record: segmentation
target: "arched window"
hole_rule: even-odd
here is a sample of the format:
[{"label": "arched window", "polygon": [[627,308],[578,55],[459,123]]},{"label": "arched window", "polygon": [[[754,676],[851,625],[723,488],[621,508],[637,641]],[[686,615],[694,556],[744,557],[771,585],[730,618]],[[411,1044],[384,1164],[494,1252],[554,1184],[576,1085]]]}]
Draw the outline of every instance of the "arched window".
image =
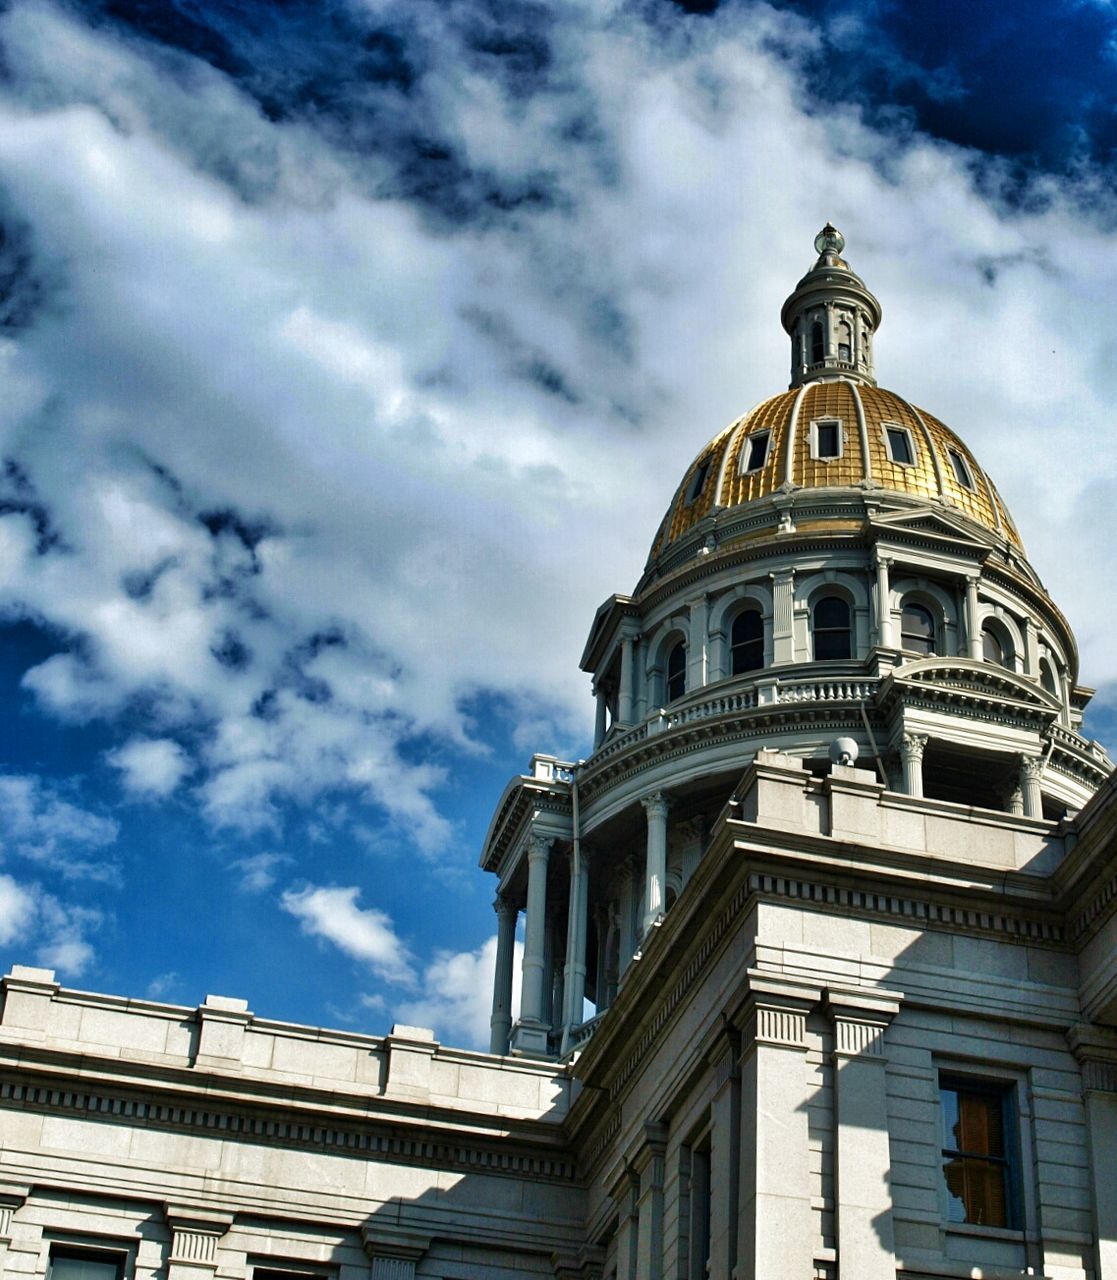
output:
[{"label": "arched window", "polygon": [[849,604],[839,596],[825,596],[815,603],[813,614],[813,630],[814,656],[816,660],[843,659],[852,657],[850,614]]},{"label": "arched window", "polygon": [[838,327],[838,358],[848,362],[852,361],[852,335],[850,325],[845,321],[841,321]]},{"label": "arched window", "polygon": [[1050,663],[1045,659],[1041,659],[1039,666],[1041,687],[1052,696],[1059,697],[1058,687],[1054,672]]},{"label": "arched window", "polygon": [[916,603],[904,603],[901,620],[901,648],[929,657],[937,652],[935,623],[931,611],[924,606]]},{"label": "arched window", "polygon": [[982,630],[982,653],[985,661],[1011,669],[1012,665],[1012,651],[993,627],[986,623]]},{"label": "arched window", "polygon": [[811,361],[816,364],[823,361],[825,352],[824,348],[823,327],[820,321],[815,321],[811,326],[810,332],[811,348]]},{"label": "arched window", "polygon": [[672,648],[668,656],[666,670],[666,699],[668,703],[682,697],[686,690],[686,645],[684,641],[679,641]]},{"label": "arched window", "polygon": [[764,660],[764,646],[763,625],[760,613],[753,609],[749,609],[737,615],[733,622],[731,632],[731,675],[738,675],[762,668]]}]

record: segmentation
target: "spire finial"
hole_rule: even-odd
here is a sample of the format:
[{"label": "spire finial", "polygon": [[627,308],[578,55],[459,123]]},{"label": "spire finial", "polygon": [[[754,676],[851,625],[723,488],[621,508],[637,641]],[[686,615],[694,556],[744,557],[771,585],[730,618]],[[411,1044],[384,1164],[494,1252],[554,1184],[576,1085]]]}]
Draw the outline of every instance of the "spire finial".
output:
[{"label": "spire finial", "polygon": [[839,257],[845,246],[845,239],[841,232],[836,229],[828,220],[824,227],[815,238],[814,243],[815,250],[821,256],[831,253]]}]

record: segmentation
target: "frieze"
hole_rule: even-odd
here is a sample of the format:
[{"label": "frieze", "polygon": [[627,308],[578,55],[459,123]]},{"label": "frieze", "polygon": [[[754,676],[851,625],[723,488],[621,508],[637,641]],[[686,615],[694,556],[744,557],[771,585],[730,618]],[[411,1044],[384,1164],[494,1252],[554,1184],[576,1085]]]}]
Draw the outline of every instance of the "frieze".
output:
[{"label": "frieze", "polygon": [[387,1161],[534,1178],[568,1183],[576,1178],[573,1160],[559,1156],[549,1157],[421,1137],[402,1135],[386,1129],[329,1125],[293,1120],[272,1119],[239,1111],[149,1101],[70,1088],[0,1081],[0,1101],[27,1109],[80,1113],[129,1121],[149,1127],[235,1135],[254,1142],[373,1156]]}]

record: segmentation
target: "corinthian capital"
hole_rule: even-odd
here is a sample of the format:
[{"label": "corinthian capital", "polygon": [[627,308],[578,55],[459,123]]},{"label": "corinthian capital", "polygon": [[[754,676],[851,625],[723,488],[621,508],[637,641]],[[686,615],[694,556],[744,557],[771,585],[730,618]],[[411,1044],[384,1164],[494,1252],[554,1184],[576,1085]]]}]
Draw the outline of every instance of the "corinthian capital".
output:
[{"label": "corinthian capital", "polygon": [[641,803],[644,808],[649,820],[666,818],[670,802],[665,792],[657,791],[642,798]]},{"label": "corinthian capital", "polygon": [[921,761],[929,739],[928,735],[914,734],[905,734],[902,739],[901,748],[903,759],[911,761]]}]

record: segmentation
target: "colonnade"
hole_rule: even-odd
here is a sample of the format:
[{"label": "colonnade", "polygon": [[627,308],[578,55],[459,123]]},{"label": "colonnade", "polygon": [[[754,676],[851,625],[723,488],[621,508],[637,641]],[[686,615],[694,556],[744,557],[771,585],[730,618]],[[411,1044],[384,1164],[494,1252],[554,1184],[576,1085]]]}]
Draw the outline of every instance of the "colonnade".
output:
[{"label": "colonnade", "polygon": [[[619,639],[619,665],[609,664],[610,679],[603,673],[593,682],[596,707],[594,750],[603,744],[611,723],[622,729],[639,722],[664,695],[657,683],[664,676],[634,618],[625,620]],[[729,644],[722,628],[709,624],[716,598],[702,592],[685,603],[678,616],[685,616],[687,635],[687,690],[693,690],[729,675]],[[892,592],[896,566],[894,557],[878,549],[873,552],[870,573],[868,620],[860,620],[866,610],[859,606],[854,649],[857,653],[865,643],[892,650],[899,643],[892,611]],[[790,568],[769,572],[762,591],[771,604],[764,611],[771,624],[765,639],[766,660],[776,665],[796,662],[798,656],[795,626],[795,570]],[[957,603],[958,655],[977,661],[983,661],[983,618],[979,595],[979,572],[959,575]],[[1021,636],[1021,664],[1026,675],[1039,678],[1040,638],[1036,620],[1026,616],[1013,620]],[[943,625],[949,630],[957,624],[947,615]]]},{"label": "colonnade", "polygon": [[[1014,814],[1034,818],[1043,818],[1043,801],[1041,784],[1045,766],[1043,757],[1036,755],[1020,755],[1017,760],[1017,781],[1008,800],[1008,811]],[[905,794],[917,797],[924,796],[923,765],[924,754],[929,741],[929,734],[905,733],[900,740],[899,749],[902,777],[902,789]]]}]

